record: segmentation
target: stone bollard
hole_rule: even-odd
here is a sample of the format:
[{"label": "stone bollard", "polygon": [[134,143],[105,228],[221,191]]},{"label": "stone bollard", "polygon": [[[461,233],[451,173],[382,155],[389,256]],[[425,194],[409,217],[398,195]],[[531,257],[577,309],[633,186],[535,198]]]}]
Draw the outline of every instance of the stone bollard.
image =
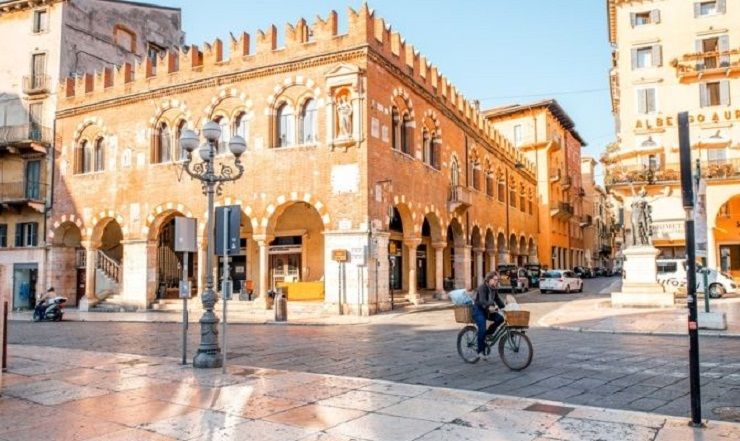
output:
[{"label": "stone bollard", "polygon": [[274,308],[275,310],[275,322],[283,322],[287,321],[287,297],[283,295],[282,290],[278,290],[275,300]]}]

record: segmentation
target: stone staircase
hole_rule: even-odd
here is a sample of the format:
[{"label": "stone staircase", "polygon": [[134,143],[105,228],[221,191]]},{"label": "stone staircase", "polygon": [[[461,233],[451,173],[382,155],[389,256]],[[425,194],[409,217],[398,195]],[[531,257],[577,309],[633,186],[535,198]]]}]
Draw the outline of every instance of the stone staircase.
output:
[{"label": "stone staircase", "polygon": [[[394,309],[399,308],[410,306],[412,305],[408,298],[408,293],[404,291],[394,291],[392,295],[393,299],[393,305]],[[422,303],[428,303],[433,302],[438,300],[435,291],[429,290],[421,290],[417,292],[420,296],[422,300]]]},{"label": "stone staircase", "polygon": [[96,297],[100,300],[90,308],[91,311],[100,312],[134,312],[139,308],[126,304],[120,297],[121,266],[120,262],[109,256],[103,250],[97,250],[95,261],[96,277]]}]

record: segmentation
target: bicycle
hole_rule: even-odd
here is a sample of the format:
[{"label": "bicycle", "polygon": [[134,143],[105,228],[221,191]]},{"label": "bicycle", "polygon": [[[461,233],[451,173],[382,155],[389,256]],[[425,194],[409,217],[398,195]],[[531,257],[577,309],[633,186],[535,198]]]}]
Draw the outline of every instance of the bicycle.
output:
[{"label": "bicycle", "polygon": [[[533,349],[531,341],[525,333],[528,327],[529,311],[515,311],[503,312],[505,319],[492,335],[486,335],[486,342],[485,354],[489,355],[493,346],[498,342],[498,352],[504,364],[510,369],[516,371],[522,370],[530,365],[533,357]],[[472,316],[472,305],[455,307],[456,322],[469,323],[458,333],[457,344],[458,353],[466,363],[474,364],[480,360],[477,350],[477,326],[468,324],[473,323]]]}]

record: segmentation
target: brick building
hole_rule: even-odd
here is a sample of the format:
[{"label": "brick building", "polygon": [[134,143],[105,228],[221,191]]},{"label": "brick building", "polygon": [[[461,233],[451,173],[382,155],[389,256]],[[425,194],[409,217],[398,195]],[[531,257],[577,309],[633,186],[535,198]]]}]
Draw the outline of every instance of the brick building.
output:
[{"label": "brick building", "polygon": [[[336,12],[310,25],[304,20],[286,26],[281,48],[276,27],[211,43],[161,54],[155,71],[152,58],[68,80],[63,86],[57,120],[53,218],[49,225],[51,280],[60,291],[74,291],[75,279],[67,269],[78,246],[87,251],[87,299],[116,294],[119,302],[144,308],[163,303],[175,295],[181,257],[172,251],[172,226],[175,215],[199,218],[199,247],[187,272],[197,286],[204,282],[206,201],[199,184],[183,173],[178,138],[182,128],[199,129],[209,118],[221,124],[223,146],[234,133],[246,138],[245,177],[225,186],[216,204],[240,204],[242,211],[242,253],[234,259],[236,280],[253,286],[260,300],[272,286],[286,285],[291,299],[322,300],[325,308],[346,313],[370,314],[390,308],[390,289],[414,303],[447,287],[470,287],[499,262],[535,258],[537,227],[534,165],[497,132],[443,74],[365,7],[348,12],[348,33],[339,35]],[[88,165],[94,145],[104,157],[102,170],[92,171]],[[344,265],[332,260],[333,250],[349,250],[351,257]],[[216,162],[232,163],[230,154],[222,154]],[[120,274],[120,283],[111,283],[111,274]]]},{"label": "brick building", "polygon": [[586,144],[575,128],[575,123],[555,99],[549,99],[527,104],[519,104],[490,109],[484,113],[487,120],[535,165],[537,177],[537,203],[540,207],[538,225],[540,233],[538,247],[539,262],[551,268],[569,268],[585,264],[584,229],[589,221],[583,209],[584,190],[581,180],[581,150]]},{"label": "brick building", "polygon": [[[182,44],[183,38],[179,9],[118,0],[0,0],[0,40],[3,44],[0,66],[0,265],[5,267],[0,283],[11,287],[11,300],[14,309],[30,308],[35,304],[35,293],[45,290],[47,251],[44,232],[51,204],[52,159],[54,122],[58,96],[56,92],[62,79],[83,72],[117,65],[129,59],[156,58],[157,53]],[[75,272],[84,261],[70,264],[66,271]]]}]

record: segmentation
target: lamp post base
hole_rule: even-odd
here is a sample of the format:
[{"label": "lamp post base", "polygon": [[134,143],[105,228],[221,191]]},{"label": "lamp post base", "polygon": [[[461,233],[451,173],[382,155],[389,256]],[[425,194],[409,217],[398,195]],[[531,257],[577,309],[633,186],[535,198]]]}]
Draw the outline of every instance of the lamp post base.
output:
[{"label": "lamp post base", "polygon": [[[206,369],[222,367],[223,361],[221,351],[218,344],[218,330],[217,326],[219,319],[215,315],[213,311],[213,303],[208,302],[209,308],[205,310],[200,320],[201,334],[201,341],[193,361],[193,367]],[[215,294],[211,290],[208,294],[204,294],[205,299],[204,304],[211,299],[210,293],[215,300]]]},{"label": "lamp post base", "polygon": [[206,369],[218,368],[222,367],[222,357],[220,351],[212,352],[201,352],[199,349],[194,358],[193,363],[193,368]]}]

